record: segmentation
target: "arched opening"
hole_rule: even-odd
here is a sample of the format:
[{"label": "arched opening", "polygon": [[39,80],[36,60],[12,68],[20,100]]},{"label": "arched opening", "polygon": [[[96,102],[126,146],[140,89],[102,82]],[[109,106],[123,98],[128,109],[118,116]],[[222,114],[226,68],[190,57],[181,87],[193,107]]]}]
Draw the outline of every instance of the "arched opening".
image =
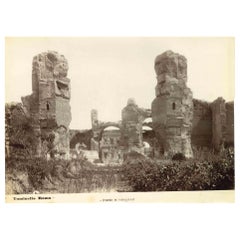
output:
[{"label": "arched opening", "polygon": [[108,125],[102,129],[99,135],[99,154],[102,161],[107,164],[120,163],[122,160],[122,152],[120,148],[121,131],[119,127],[120,126],[112,125]]},{"label": "arched opening", "polygon": [[145,154],[150,157],[154,157],[154,153],[155,141],[156,138],[154,130],[153,131],[152,127],[144,125],[142,128],[142,135],[144,151]]},{"label": "arched opening", "polygon": [[49,102],[47,102],[46,107],[47,111],[51,110],[50,109],[50,105]]},{"label": "arched opening", "polygon": [[176,109],[176,105],[174,101],[172,104],[172,109],[175,110]]},{"label": "arched opening", "polygon": [[147,117],[149,118],[145,118],[143,122],[143,124],[148,124],[152,123],[152,117]]}]

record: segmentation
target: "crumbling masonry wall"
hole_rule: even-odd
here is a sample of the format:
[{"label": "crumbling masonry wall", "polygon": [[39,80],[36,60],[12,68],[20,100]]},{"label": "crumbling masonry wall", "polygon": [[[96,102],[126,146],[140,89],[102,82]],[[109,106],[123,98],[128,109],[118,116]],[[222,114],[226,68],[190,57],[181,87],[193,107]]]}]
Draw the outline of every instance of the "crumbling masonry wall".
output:
[{"label": "crumbling masonry wall", "polygon": [[232,102],[226,103],[224,99],[220,97],[211,103],[212,115],[212,143],[213,147],[217,150],[220,150],[220,148],[222,144],[228,144],[233,145],[234,141],[234,117],[233,104]]},{"label": "crumbling masonry wall", "polygon": [[[221,97],[210,103],[192,98],[192,92],[187,86],[187,61],[185,57],[171,51],[167,51],[155,58],[155,71],[157,75],[156,97],[152,103],[152,110],[139,108],[133,99],[129,99],[127,105],[123,108],[121,121],[113,123],[99,121],[97,111],[93,109],[91,113],[92,129],[84,133],[78,132],[71,144],[75,146],[78,141],[84,142],[88,149],[100,152],[100,144],[104,129],[109,126],[114,126],[120,129],[119,147],[115,143],[114,148],[123,152],[134,151],[143,152],[143,135],[142,128],[144,119],[151,117],[153,121],[150,127],[154,130],[149,141],[157,153],[161,152],[170,157],[175,153],[182,152],[187,158],[192,156],[192,145],[199,147],[212,147],[219,151],[223,143],[234,145],[234,102],[227,102]],[[6,104],[5,113],[5,142],[6,156],[24,157],[27,144],[32,141],[30,133],[27,137],[24,127],[31,127],[31,132],[34,137],[34,147],[35,156],[45,156],[49,154],[53,157],[58,155],[65,159],[69,159],[70,138],[69,125],[71,121],[70,96],[70,81],[67,77],[68,63],[64,56],[52,51],[39,54],[33,58],[32,71],[32,94],[22,98],[22,103]]]},{"label": "crumbling masonry wall", "polygon": [[193,157],[191,145],[191,134],[193,115],[193,110],[192,91],[186,86],[187,78],[187,59],[181,55],[171,51],[167,51],[156,57],[154,66],[157,77],[157,85],[155,89],[156,98],[152,101],[152,117],[154,130],[160,143],[159,149],[166,155],[170,157],[177,153],[182,153],[188,158]]},{"label": "crumbling masonry wall", "polygon": [[224,98],[219,97],[219,98],[212,102],[208,102],[195,99],[193,101],[194,105],[193,122],[191,140],[192,138],[192,145],[199,147],[204,147],[213,148],[218,151],[221,149],[222,144],[233,145],[234,141],[234,106],[233,102],[225,102]]},{"label": "crumbling masonry wall", "polygon": [[228,144],[233,146],[234,144],[234,102],[232,101],[230,102],[226,102],[225,109],[226,107],[226,133],[225,140]]},{"label": "crumbling masonry wall", "polygon": [[71,121],[71,111],[69,102],[70,100],[70,79],[67,78],[68,67],[68,63],[64,56],[52,51],[39,54],[33,58],[32,71],[32,94],[22,98],[23,106],[30,114],[33,121],[33,126],[35,134],[38,138],[38,146],[36,154],[38,156],[49,153],[53,156],[60,155],[61,158],[65,159],[69,159],[69,125]]},{"label": "crumbling masonry wall", "polygon": [[193,107],[194,105],[193,114],[193,120],[191,137],[192,145],[196,146],[197,147],[211,147],[212,145],[212,111],[210,103],[203,101],[195,99],[193,99]]},{"label": "crumbling masonry wall", "polygon": [[[149,109],[139,108],[134,99],[129,98],[127,104],[122,110],[122,117],[121,121],[115,122],[103,122],[98,119],[98,113],[96,109],[91,110],[91,115],[92,131],[93,135],[91,141],[91,150],[98,151],[99,155],[102,160],[106,159],[103,154],[108,155],[108,153],[112,156],[117,156],[112,158],[113,162],[119,160],[121,154],[121,159],[124,153],[131,151],[135,151],[143,153],[144,149],[143,140],[143,135],[142,131],[143,121],[147,118],[151,116],[151,112]],[[118,129],[105,132],[108,127],[114,127]]]},{"label": "crumbling masonry wall", "polygon": [[143,152],[143,135],[142,131],[143,123],[144,119],[149,117],[152,115],[151,114],[150,110],[145,109],[138,107],[134,99],[130,98],[129,100],[128,98],[127,106],[123,108],[122,113],[122,144],[126,150],[126,152],[128,151],[132,151]]}]

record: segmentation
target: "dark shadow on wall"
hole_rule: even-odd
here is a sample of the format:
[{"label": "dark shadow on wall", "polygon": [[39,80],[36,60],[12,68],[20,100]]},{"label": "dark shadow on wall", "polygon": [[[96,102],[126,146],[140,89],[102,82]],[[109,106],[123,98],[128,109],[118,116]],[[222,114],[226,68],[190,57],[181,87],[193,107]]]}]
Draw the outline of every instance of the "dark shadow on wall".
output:
[{"label": "dark shadow on wall", "polygon": [[211,109],[210,104],[204,101],[193,99],[194,110],[193,117],[193,122],[191,138],[192,144],[193,145],[200,147],[209,147],[209,149],[212,145],[212,113]]}]

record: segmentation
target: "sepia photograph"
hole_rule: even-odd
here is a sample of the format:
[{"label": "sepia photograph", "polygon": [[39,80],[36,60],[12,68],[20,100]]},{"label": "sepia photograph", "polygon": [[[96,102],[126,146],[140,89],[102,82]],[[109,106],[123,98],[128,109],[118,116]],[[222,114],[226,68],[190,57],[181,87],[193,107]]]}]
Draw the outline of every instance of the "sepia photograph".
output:
[{"label": "sepia photograph", "polygon": [[5,181],[6,202],[71,202],[97,202],[102,201],[149,202],[153,201],[186,202],[234,202],[235,179],[234,158],[234,69],[235,40],[231,37],[5,37],[5,44]]}]

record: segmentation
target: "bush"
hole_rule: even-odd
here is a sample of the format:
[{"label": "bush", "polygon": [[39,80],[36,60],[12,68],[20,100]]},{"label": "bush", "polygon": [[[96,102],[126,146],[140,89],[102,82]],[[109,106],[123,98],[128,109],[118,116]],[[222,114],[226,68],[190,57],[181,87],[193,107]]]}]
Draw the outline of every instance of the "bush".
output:
[{"label": "bush", "polygon": [[186,156],[185,158],[184,154],[180,153],[175,153],[177,154],[173,155],[172,160],[176,160],[181,161],[182,160],[186,160]]},{"label": "bush", "polygon": [[156,164],[152,161],[151,161],[144,159],[135,159],[135,161],[127,162],[125,161],[122,167],[122,170],[125,178],[133,189],[135,191],[155,191],[158,178],[158,169]]},{"label": "bush", "polygon": [[144,159],[140,159],[123,164],[123,170],[124,176],[132,190],[133,191],[179,191],[202,190],[221,190],[234,189],[234,158],[229,158],[226,150],[223,155],[215,155],[214,158],[202,161],[195,160],[181,161],[173,161],[169,163],[160,164],[151,160]]}]

